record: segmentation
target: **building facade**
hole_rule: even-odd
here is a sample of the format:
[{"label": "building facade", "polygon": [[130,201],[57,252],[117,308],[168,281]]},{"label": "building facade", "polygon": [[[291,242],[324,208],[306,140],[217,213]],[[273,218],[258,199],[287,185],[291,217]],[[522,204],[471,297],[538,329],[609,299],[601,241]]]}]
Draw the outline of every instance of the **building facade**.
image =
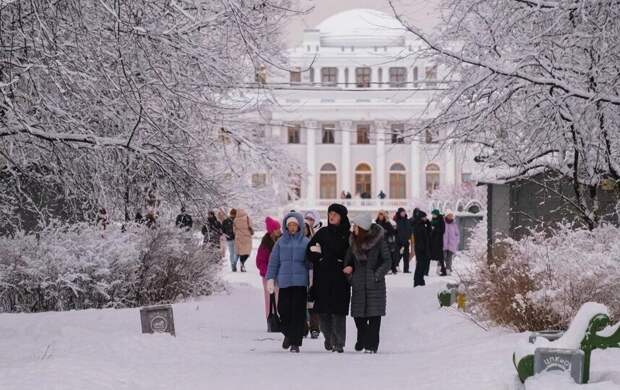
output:
[{"label": "building facade", "polygon": [[[409,206],[430,192],[446,186],[454,186],[470,180],[472,168],[471,160],[464,151],[457,148],[446,149],[439,141],[441,134],[417,134],[411,130],[416,122],[431,115],[428,104],[433,95],[446,86],[442,79],[441,69],[427,59],[415,57],[415,51],[422,46],[396,19],[375,10],[358,9],[344,12],[329,17],[313,29],[305,30],[302,44],[287,51],[291,71],[267,76],[266,84],[271,85],[275,99],[270,108],[268,129],[271,135],[304,168],[298,180],[295,199],[300,208],[320,207],[341,198],[343,193],[351,193],[353,206],[365,207],[386,206]],[[378,199],[381,192],[385,193],[385,199]]]}]

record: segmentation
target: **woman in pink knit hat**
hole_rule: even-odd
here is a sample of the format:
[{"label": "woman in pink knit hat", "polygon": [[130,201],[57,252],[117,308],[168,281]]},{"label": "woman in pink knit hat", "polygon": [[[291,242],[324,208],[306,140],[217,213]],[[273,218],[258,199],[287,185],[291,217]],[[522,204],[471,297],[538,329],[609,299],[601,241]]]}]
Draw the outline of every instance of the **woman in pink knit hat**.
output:
[{"label": "woman in pink knit hat", "polygon": [[[256,260],[256,264],[263,283],[265,306],[265,316],[269,316],[269,293],[267,289],[267,281],[265,277],[267,272],[270,255],[276,241],[281,235],[281,225],[277,220],[270,217],[265,217],[266,233],[263,237],[257,251]],[[278,291],[276,287],[276,300]]]}]

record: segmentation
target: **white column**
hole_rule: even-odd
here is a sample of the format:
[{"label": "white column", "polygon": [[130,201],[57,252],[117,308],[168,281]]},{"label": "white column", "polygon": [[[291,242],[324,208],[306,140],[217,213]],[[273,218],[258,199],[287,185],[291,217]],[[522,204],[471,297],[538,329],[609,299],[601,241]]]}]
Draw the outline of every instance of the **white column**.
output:
[{"label": "white column", "polygon": [[422,199],[425,189],[424,176],[424,169],[421,165],[421,159],[422,149],[421,145],[417,140],[413,139],[411,143],[411,153],[410,151],[411,159],[410,166],[411,178],[411,182],[410,186],[409,197],[413,199],[418,200]]},{"label": "white column", "polygon": [[448,185],[455,186],[458,184],[457,165],[456,158],[457,160],[456,146],[446,148],[445,155],[447,159],[447,164],[446,180]]},{"label": "white column", "polygon": [[304,125],[306,133],[306,157],[307,169],[306,167],[307,175],[306,185],[307,191],[306,197],[308,204],[312,207],[314,207],[317,196],[317,183],[318,177],[316,174],[316,133],[318,125],[317,121],[305,121]]},{"label": "white column", "polygon": [[375,194],[373,194],[373,198],[375,196],[381,191],[388,194],[388,189],[386,189],[386,165],[385,142],[385,138],[387,123],[386,121],[375,121],[374,125],[375,129],[376,139],[376,166],[377,188],[374,189]]},{"label": "white column", "polygon": [[353,127],[352,121],[340,121],[339,127],[340,126],[342,138],[341,157],[341,167],[340,174],[341,180],[340,185],[341,187],[338,192],[338,196],[343,191],[352,192],[351,179],[351,139]]}]

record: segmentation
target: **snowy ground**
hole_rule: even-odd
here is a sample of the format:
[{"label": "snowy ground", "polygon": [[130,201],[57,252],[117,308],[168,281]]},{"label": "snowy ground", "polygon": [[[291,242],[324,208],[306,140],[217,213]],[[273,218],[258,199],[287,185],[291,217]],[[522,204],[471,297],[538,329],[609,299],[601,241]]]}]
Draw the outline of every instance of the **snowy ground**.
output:
[{"label": "snowy ground", "polygon": [[[380,353],[374,356],[353,352],[355,329],[352,318],[348,320],[346,354],[334,354],[323,351],[322,340],[305,339],[301,354],[295,355],[281,350],[281,335],[266,333],[260,280],[251,259],[248,273],[226,274],[230,292],[173,306],[177,336],[140,334],[139,310],[90,310],[78,312],[0,315],[0,390],[50,389],[95,390],[149,389],[340,389],[516,390],[525,388],[517,382],[510,355],[518,339],[526,336],[496,329],[485,331],[456,311],[438,308],[436,293],[447,280],[434,277],[426,288],[412,289],[412,274],[388,276],[388,315],[382,323]],[[526,390],[584,389],[591,390],[620,389],[620,350],[594,353],[593,380],[596,384],[577,386],[560,378],[543,377],[527,382]]]}]

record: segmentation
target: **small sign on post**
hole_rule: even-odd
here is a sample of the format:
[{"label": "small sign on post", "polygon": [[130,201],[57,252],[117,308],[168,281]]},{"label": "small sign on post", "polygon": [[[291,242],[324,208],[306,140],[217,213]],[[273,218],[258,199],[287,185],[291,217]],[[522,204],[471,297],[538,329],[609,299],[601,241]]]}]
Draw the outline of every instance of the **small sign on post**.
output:
[{"label": "small sign on post", "polygon": [[583,383],[583,379],[584,359],[585,355],[582,350],[574,349],[537,348],[535,351],[534,360],[534,371],[536,374],[544,372],[555,371],[567,372],[574,380],[578,384]]},{"label": "small sign on post", "polygon": [[158,305],[156,306],[150,306],[141,308],[140,313],[142,333],[169,333],[175,337],[175,332],[173,312],[171,305]]}]

